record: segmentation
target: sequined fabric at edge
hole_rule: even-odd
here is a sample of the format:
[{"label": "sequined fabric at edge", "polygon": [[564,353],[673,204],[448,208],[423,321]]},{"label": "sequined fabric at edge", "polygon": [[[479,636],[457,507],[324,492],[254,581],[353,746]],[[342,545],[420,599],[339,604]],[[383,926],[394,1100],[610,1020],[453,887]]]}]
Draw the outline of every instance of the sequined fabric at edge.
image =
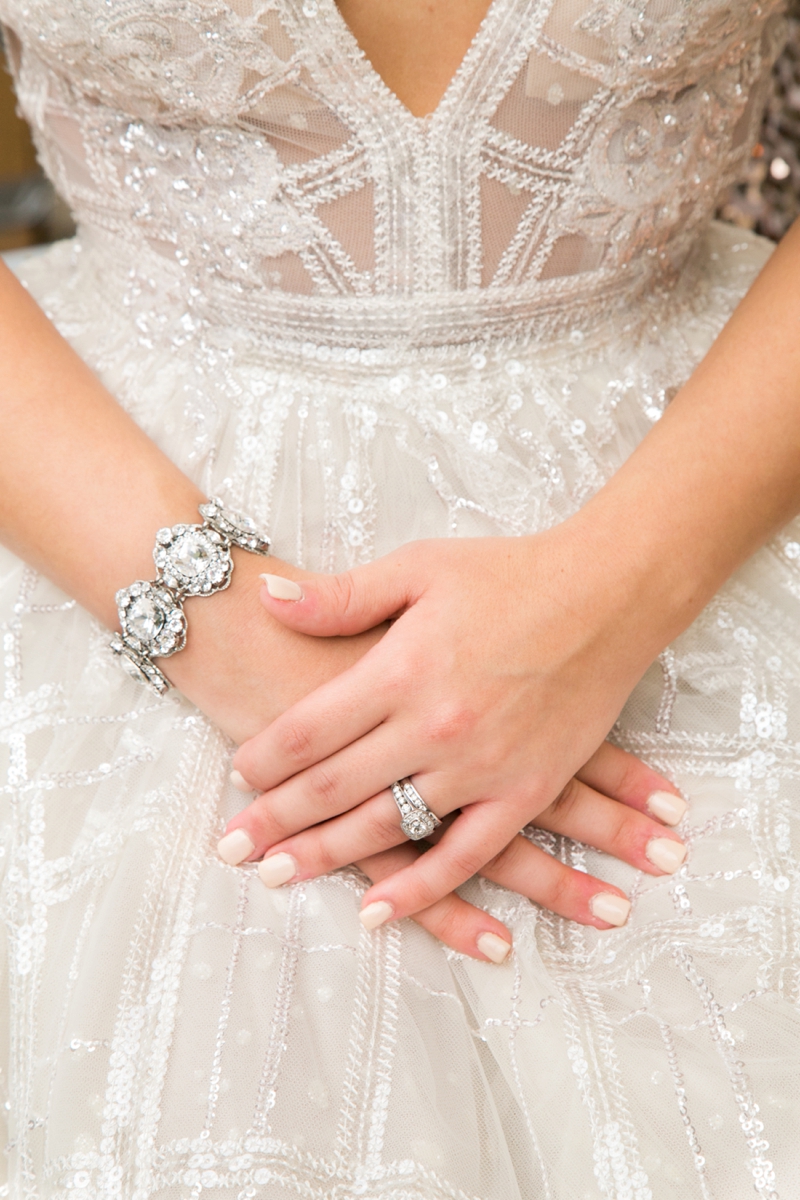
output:
[{"label": "sequined fabric at edge", "polygon": [[[504,968],[462,960],[407,923],[368,935],[356,920],[363,880],[352,870],[269,894],[251,870],[229,868],[214,855],[215,840],[241,799],[225,783],[231,747],[178,695],[156,702],[117,671],[103,630],[46,581],[2,553],[4,824],[3,914],[9,948],[9,1195],[63,1200],[305,1197],[315,1200],[698,1200],[789,1199],[798,1173],[798,773],[800,528],[793,524],[752,560],[648,673],[621,717],[615,736],[677,781],[689,799],[687,864],[673,878],[647,878],[572,843],[534,834],[552,853],[625,886],[635,904],[629,926],[603,935],[568,924],[487,883],[470,889],[514,928],[516,954]],[[606,0],[494,0],[472,48],[433,116],[414,119],[371,70],[331,0],[0,1],[21,98],[47,168],[79,217],[79,237],[15,266],[30,289],[119,400],[189,474],[275,532],[275,552],[317,570],[363,562],[413,537],[529,533],[565,519],[618,468],[687,377],[770,251],[759,239],[709,223],[715,198],[746,158],[781,28],[778,5]]]}]

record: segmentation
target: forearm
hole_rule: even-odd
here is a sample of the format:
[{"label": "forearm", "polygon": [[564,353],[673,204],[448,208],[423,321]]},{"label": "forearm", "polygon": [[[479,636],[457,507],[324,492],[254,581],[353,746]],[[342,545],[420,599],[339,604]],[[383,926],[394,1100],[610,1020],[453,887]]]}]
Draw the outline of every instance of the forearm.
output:
[{"label": "forearm", "polygon": [[[117,627],[115,592],[138,578],[149,579],[156,575],[152,555],[156,530],[179,522],[196,523],[203,494],[130,418],[56,330],[6,267],[0,265],[0,540],[41,571],[112,629]],[[159,664],[170,679],[237,741],[250,736],[294,701],[354,662],[379,635],[321,641],[286,629],[265,613],[258,601],[258,573],[264,570],[264,559],[234,549],[235,568],[231,588],[210,598],[191,598],[185,602],[190,632],[186,649]],[[271,557],[270,572],[297,576],[292,566]]]},{"label": "forearm", "polygon": [[733,571],[800,509],[800,225],[796,222],[695,372],[629,460],[575,519],[576,533],[586,539],[587,552],[607,565],[603,568],[609,589],[628,590],[630,608],[639,614],[641,638],[653,655],[692,620]]},{"label": "forearm", "polygon": [[153,577],[152,546],[157,528],[180,521],[195,522],[202,493],[136,425],[60,335],[7,268],[0,263],[0,418],[3,434],[0,444],[0,538],[26,561],[33,564],[112,629],[117,625],[114,592],[134,579]]}]

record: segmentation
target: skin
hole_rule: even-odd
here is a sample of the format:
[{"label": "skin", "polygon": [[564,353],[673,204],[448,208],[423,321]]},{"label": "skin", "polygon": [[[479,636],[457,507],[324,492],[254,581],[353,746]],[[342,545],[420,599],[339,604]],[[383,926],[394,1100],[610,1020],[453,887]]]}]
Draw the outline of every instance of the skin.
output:
[{"label": "skin", "polygon": [[[111,629],[118,628],[114,592],[137,578],[152,578],[154,532],[162,526],[198,520],[197,505],[206,497],[130,419],[60,335],[4,264],[0,265],[0,540],[64,590]],[[185,650],[160,664],[174,684],[237,743],[249,740],[298,701],[356,664],[386,633],[385,623],[353,636],[322,638],[289,629],[261,605],[259,573],[265,570],[303,580],[311,576],[276,558],[265,559],[234,549],[236,564],[230,588],[208,599],[190,598],[185,605],[191,633]],[[487,867],[486,874],[567,916],[606,929],[609,924],[593,916],[588,902],[598,890],[622,896],[620,889],[563,866],[522,839],[515,839],[514,851]],[[632,829],[641,818],[632,805],[655,790],[675,790],[643,764],[609,747],[604,762],[595,765],[593,785],[606,793],[614,815],[596,843],[631,862]],[[482,959],[476,938],[488,931],[510,942],[510,934],[500,922],[450,894],[418,914],[419,923],[459,951]],[[377,883],[418,860],[419,847],[400,843],[399,817],[392,807],[393,837],[375,853],[367,847],[357,863]],[[566,835],[592,834],[576,796],[567,790],[552,815]],[[678,837],[648,817],[653,836]]]},{"label": "skin", "polygon": [[415,116],[422,117],[434,111],[474,38],[490,6],[489,0],[460,0],[455,4],[450,0],[406,0],[399,4],[394,0],[337,0],[337,5],[344,19],[373,68],[389,88]]},{"label": "skin", "polygon": [[[497,827],[513,834],[530,808],[551,828],[568,822],[573,833],[634,858],[653,831],[676,841],[676,836],[651,822],[649,836],[637,822],[653,788],[675,791],[640,764],[598,759],[598,747],[623,699],[657,651],[690,621],[730,571],[798,509],[797,356],[790,351],[797,319],[797,236],[793,231],[769,266],[770,275],[744,325],[707,360],[673,405],[667,440],[648,438],[634,457],[640,469],[612,482],[561,534],[491,546],[486,539],[444,560],[441,547],[411,546],[359,573],[330,580],[302,578],[306,599],[294,606],[260,595],[268,617],[257,606],[254,560],[241,556],[230,592],[186,605],[193,632],[191,646],[168,665],[174,683],[235,738],[252,735],[236,760],[243,773],[277,790],[283,782],[264,773],[270,737],[281,746],[284,778],[299,777],[297,833],[316,798],[318,817],[365,820],[373,794],[358,796],[347,767],[326,788],[308,787],[310,771],[378,728],[363,704],[376,660],[392,668],[382,724],[391,725],[398,767],[410,735],[427,754],[430,802],[444,813],[456,793],[468,811],[451,822],[438,846],[423,856],[402,845],[363,862],[377,884],[364,900],[386,899],[396,916],[407,910],[462,949],[454,930],[471,924],[466,952],[475,954],[473,932],[503,929],[441,889],[443,878],[459,879],[476,854],[467,843],[489,830],[469,810],[500,817],[482,851],[494,849],[485,872],[526,883],[526,848],[515,838],[498,846]],[[117,587],[152,574],[149,552],[155,527],[195,518],[197,491],[132,424],[3,272],[0,299],[6,343],[0,347],[5,442],[0,452],[0,535],[110,626],[116,622],[110,598]],[[341,13],[378,72],[411,112],[420,117],[435,107],[486,13],[487,4],[378,0],[341,0]],[[422,656],[450,628],[456,641],[466,622],[497,623],[498,610],[524,656],[511,668],[506,642],[460,675],[452,652],[441,655],[447,670],[432,678],[439,691],[428,700],[409,687],[406,654]],[[315,722],[332,698],[351,714],[349,741],[335,748],[316,737]],[[554,584],[542,638],[527,585],[532,567],[551,567]],[[478,756],[486,781],[475,798],[458,789],[451,764],[465,748]],[[522,713],[550,713],[533,731],[545,753],[528,774]],[[230,825],[255,828],[269,810],[269,792]],[[43,421],[49,432],[48,452],[31,464],[25,455]],[[464,818],[473,821],[457,862],[446,860]],[[480,703],[487,695],[503,697],[503,730]],[[564,901],[575,881],[565,876],[548,899]],[[625,845],[610,836],[608,821],[635,833]],[[453,615],[468,583],[476,604]],[[83,485],[83,502],[64,501],[76,479]],[[642,480],[647,482],[648,519],[630,520],[643,506]],[[287,565],[270,561],[272,573],[300,576]],[[732,502],[713,504],[715,489],[735,494]],[[714,449],[703,466],[697,454],[712,441]],[[387,637],[380,623],[400,612]],[[496,580],[491,588],[473,585],[488,576]],[[564,747],[564,727],[578,732]],[[300,694],[309,708],[290,708]],[[652,478],[663,484],[653,501]]]},{"label": "skin", "polygon": [[500,851],[514,831],[543,812],[602,741],[639,678],[660,651],[688,626],[731,573],[800,509],[800,228],[791,229],[699,367],[625,465],[577,515],[543,534],[528,538],[416,543],[349,574],[305,580],[298,602],[275,600],[263,588],[262,603],[289,627],[318,635],[351,634],[390,616],[396,617],[386,637],[351,670],[293,708],[239,751],[234,766],[263,794],[235,821],[264,853],[293,836],[296,857],[311,869],[296,837],[307,827],[362,806],[390,780],[409,775],[438,816],[462,809],[434,850],[367,892],[363,905],[382,902],[394,918],[412,914],[461,883]]}]

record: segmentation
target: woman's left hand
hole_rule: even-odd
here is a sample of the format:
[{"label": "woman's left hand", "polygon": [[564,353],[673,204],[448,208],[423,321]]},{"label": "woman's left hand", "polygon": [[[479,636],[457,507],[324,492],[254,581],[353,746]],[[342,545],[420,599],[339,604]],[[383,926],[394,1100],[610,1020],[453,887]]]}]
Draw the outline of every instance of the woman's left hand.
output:
[{"label": "woman's left hand", "polygon": [[411,544],[374,563],[337,576],[312,576],[302,580],[302,599],[277,599],[262,588],[262,601],[271,613],[296,630],[323,636],[354,634],[394,617],[391,629],[357,664],[297,704],[238,750],[233,766],[261,795],[227,827],[245,829],[254,843],[253,859],[293,834],[361,805],[398,779],[410,776],[428,805],[439,817],[461,810],[434,848],[375,886],[364,896],[364,907],[380,902],[388,920],[413,915],[447,895],[502,851],[517,833],[552,803],[602,743],[636,682],[665,643],[635,564],[626,563],[624,530],[604,540],[579,514],[551,531],[531,537],[438,540]]}]

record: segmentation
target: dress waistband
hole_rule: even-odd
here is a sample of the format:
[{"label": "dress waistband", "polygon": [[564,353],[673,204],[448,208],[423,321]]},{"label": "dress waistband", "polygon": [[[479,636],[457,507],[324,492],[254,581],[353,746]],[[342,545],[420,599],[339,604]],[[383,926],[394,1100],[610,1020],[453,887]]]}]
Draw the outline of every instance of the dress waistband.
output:
[{"label": "dress waistband", "polygon": [[253,289],[211,272],[200,282],[150,247],[133,246],[100,230],[81,228],[80,240],[87,253],[97,252],[103,264],[98,281],[110,300],[113,293],[124,294],[134,279],[148,278],[160,292],[172,295],[181,309],[180,320],[216,329],[245,330],[263,343],[308,355],[320,346],[337,353],[389,352],[466,347],[525,340],[544,346],[567,338],[579,343],[608,328],[609,320],[632,326],[640,323],[640,298],[664,292],[665,278],[654,279],[649,264],[633,264],[629,269],[599,270],[519,286],[417,294],[410,296],[385,294],[320,296]]}]

